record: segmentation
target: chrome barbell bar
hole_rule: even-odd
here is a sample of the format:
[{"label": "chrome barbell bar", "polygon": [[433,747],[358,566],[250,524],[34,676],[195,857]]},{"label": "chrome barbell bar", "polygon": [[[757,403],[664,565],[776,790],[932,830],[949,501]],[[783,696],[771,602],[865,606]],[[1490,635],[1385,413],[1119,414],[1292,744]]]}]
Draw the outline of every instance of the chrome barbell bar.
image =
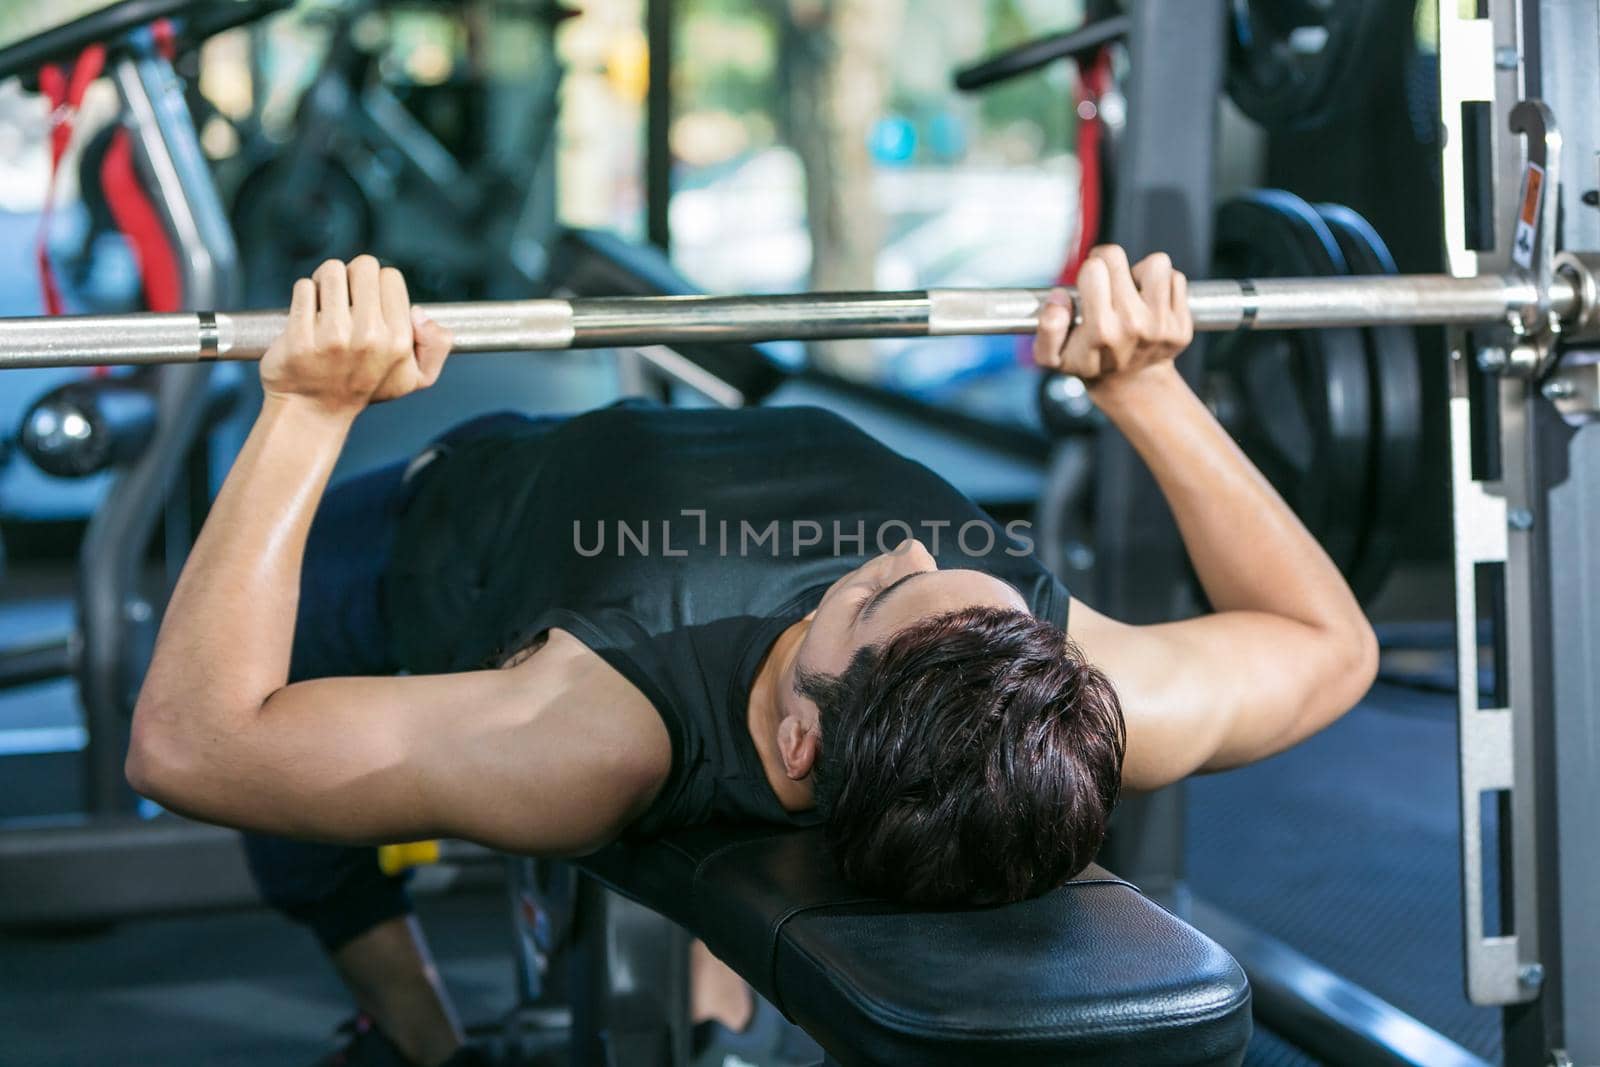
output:
[{"label": "chrome barbell bar", "polygon": [[[812,293],[791,295],[632,297],[433,304],[424,309],[454,334],[457,352],[509,352],[703,343],[1029,333],[1035,330],[1048,289],[935,289],[915,292]],[[1562,323],[1587,322],[1596,315],[1593,275],[1573,257],[1554,274],[1546,292],[1526,277],[1422,275],[1197,281],[1189,286],[1189,302],[1197,330],[1288,329],[1399,325],[1462,325],[1504,322],[1532,308]],[[0,319],[0,368],[127,365],[259,359],[285,325],[285,311],[160,313]]]}]

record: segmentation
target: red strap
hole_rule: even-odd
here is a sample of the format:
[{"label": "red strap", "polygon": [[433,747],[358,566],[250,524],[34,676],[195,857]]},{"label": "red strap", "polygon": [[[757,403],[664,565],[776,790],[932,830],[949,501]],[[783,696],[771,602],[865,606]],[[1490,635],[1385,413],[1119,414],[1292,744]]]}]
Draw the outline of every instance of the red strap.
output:
[{"label": "red strap", "polygon": [[82,52],[68,74],[55,64],[44,66],[40,72],[40,86],[51,107],[50,124],[50,172],[37,242],[37,255],[47,313],[55,316],[63,312],[63,303],[48,255],[48,237],[60,164],[72,140],[74,120],[89,86],[103,71],[106,59],[104,46],[94,44]]},{"label": "red strap", "polygon": [[176,59],[177,45],[177,36],[172,20],[164,18],[152,22],[149,27],[156,48],[161,55],[170,62]]},{"label": "red strap", "polygon": [[[1101,221],[1103,187],[1101,165],[1101,146],[1105,129],[1098,113],[1101,98],[1110,90],[1112,82],[1111,55],[1109,48],[1102,48],[1091,63],[1080,70],[1075,95],[1075,104],[1080,114],[1077,149],[1080,174],[1079,201],[1079,224],[1072,249],[1058,277],[1057,284],[1071,285],[1075,283],[1079,269],[1098,239]],[[1091,117],[1083,118],[1086,103],[1096,109]]]},{"label": "red strap", "polygon": [[138,265],[146,309],[156,312],[174,312],[182,309],[182,286],[178,260],[161,218],[135,169],[129,132],[120,128],[114,136],[102,166],[101,181],[106,201],[119,229],[128,241]]}]

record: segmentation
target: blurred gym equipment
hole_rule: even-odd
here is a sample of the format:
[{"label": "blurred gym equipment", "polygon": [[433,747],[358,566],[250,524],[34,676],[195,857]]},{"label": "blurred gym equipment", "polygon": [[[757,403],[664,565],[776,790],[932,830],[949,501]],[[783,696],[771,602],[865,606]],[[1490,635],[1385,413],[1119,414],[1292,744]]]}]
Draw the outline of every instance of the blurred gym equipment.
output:
[{"label": "blurred gym equipment", "polygon": [[[85,723],[83,821],[65,825],[3,828],[0,847],[9,876],[0,894],[0,921],[91,921],[104,917],[179,908],[210,899],[248,899],[250,885],[231,834],[175,819],[140,820],[122,772],[129,718],[164,589],[155,589],[143,562],[158,529],[164,533],[169,569],[178,566],[198,520],[189,510],[187,465],[219,407],[212,367],[196,365],[157,368],[137,381],[108,377],[88,381],[35,409],[31,444],[46,461],[69,467],[114,465],[118,476],[84,533],[79,555],[74,633],[4,654],[6,686],[68,670],[77,682]],[[236,248],[162,37],[148,30],[153,20],[200,16],[208,27],[262,12],[263,5],[246,0],[223,3],[129,0],[74,10],[70,21],[39,6],[30,20],[17,16],[31,35],[0,46],[0,78],[31,74],[47,63],[72,63],[87,50],[103,47],[145,193],[173,254],[176,306],[208,306],[235,299]],[[106,863],[119,865],[116,879],[95,874]]]},{"label": "blurred gym equipment", "polygon": [[[496,5],[496,17],[517,17],[537,26],[536,46],[527,64],[534,78],[517,92],[517,128],[513,143],[478,160],[463,160],[419,119],[383,77],[376,49],[359,35],[357,28],[402,3],[353,0],[323,14],[329,40],[324,60],[298,104],[292,139],[246,174],[232,196],[231,215],[242,249],[247,293],[252,302],[271,298],[328,256],[348,258],[367,250],[403,268],[419,299],[482,292],[486,285],[529,287],[542,280],[553,227],[553,144],[563,70],[553,44],[558,25],[578,13],[554,0],[527,0]],[[418,216],[383,226],[395,203],[411,204]],[[469,130],[488,125],[482,114],[468,118]],[[384,213],[374,209],[379,202],[392,207]]]}]

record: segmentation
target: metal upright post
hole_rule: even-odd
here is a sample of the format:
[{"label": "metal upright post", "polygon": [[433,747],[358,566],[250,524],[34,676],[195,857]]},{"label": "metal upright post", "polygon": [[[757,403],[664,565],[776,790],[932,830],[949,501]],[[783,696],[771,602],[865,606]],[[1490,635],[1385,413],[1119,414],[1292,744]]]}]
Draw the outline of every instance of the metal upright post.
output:
[{"label": "metal upright post", "polygon": [[[1522,454],[1533,525],[1528,532],[1530,571],[1524,594],[1537,644],[1523,669],[1533,674],[1533,705],[1523,710],[1518,743],[1527,746],[1525,800],[1516,810],[1513,833],[1529,839],[1517,850],[1512,885],[1531,882],[1538,894],[1517,912],[1518,933],[1529,927],[1536,936],[1519,961],[1518,979],[1527,1002],[1506,1008],[1507,1063],[1600,1065],[1600,901],[1600,842],[1592,825],[1600,804],[1600,676],[1594,653],[1600,642],[1600,564],[1592,533],[1600,519],[1600,373],[1600,349],[1568,346],[1553,377],[1525,386]],[[1567,249],[1600,250],[1600,214],[1585,201],[1600,184],[1600,113],[1593,105],[1600,86],[1600,4],[1593,0],[1524,0],[1521,6],[1524,96],[1544,100],[1560,120],[1566,173],[1548,195],[1559,198],[1559,245]]]},{"label": "metal upright post", "polygon": [[[1600,804],[1600,667],[1594,652],[1600,644],[1600,552],[1593,531],[1600,518],[1600,424],[1588,422],[1574,430],[1545,408],[1541,426],[1545,557],[1549,570],[1544,592],[1548,595],[1551,679],[1548,713],[1538,716],[1536,744],[1542,770],[1538,791],[1541,881],[1547,888],[1539,904],[1543,951],[1542,970],[1528,975],[1541,980],[1542,1052],[1558,1047],[1578,1066],[1600,1064],[1600,910],[1600,842],[1594,827]],[[1508,1049],[1517,1035],[1508,1031]]]},{"label": "metal upright post", "polygon": [[604,1067],[644,1064],[678,1067],[689,1062],[689,936],[682,928],[641,904],[615,893],[589,876],[578,878],[574,920],[571,986],[571,1056],[574,1063]]},{"label": "metal upright post", "polygon": [[[139,596],[140,569],[147,547],[206,417],[210,365],[197,364],[159,368],[157,433],[138,460],[119,477],[91,519],[80,550],[77,596],[78,625],[82,640],[77,676],[87,729],[86,810],[97,813],[126,810],[132,800],[122,771],[133,695],[138,682],[136,626],[148,620],[153,608]],[[140,173],[155,193],[154,200],[177,252],[186,303],[202,307],[236,300],[237,256],[230,228],[188,112],[181,84],[167,62],[147,43],[114,64],[113,77],[122,99]]]},{"label": "metal upright post", "polygon": [[[1135,258],[1158,250],[1168,252],[1177,268],[1198,279],[1208,274],[1212,242],[1215,105],[1224,76],[1224,0],[1144,0],[1130,5],[1128,122],[1119,140],[1111,237]],[[1096,483],[1096,554],[1094,604],[1120,618],[1138,622],[1170,618],[1181,606],[1186,586],[1181,544],[1174,522],[1152,477],[1124,439],[1108,431],[1099,440]],[[1158,793],[1125,799],[1103,859],[1107,866],[1167,903],[1173,903],[1182,881],[1184,804],[1181,785]],[[1179,363],[1192,382],[1201,370],[1197,351]]]},{"label": "metal upright post", "polygon": [[[1547,558],[1551,675],[1549,714],[1539,716],[1539,750],[1544,761],[1540,795],[1544,847],[1538,852],[1545,886],[1540,920],[1544,930],[1543,1025],[1575,1065],[1600,1064],[1600,955],[1600,844],[1592,822],[1600,807],[1600,673],[1594,653],[1600,639],[1600,565],[1592,532],[1600,512],[1600,427],[1593,422],[1593,362],[1600,352],[1567,352],[1570,378],[1556,379],[1573,387],[1574,396],[1556,404],[1591,410],[1573,427],[1541,403],[1540,468],[1546,514],[1543,539]],[[1600,213],[1586,200],[1600,184],[1600,109],[1593,105],[1600,87],[1600,8],[1598,0],[1543,0],[1538,27],[1540,94],[1562,119],[1569,178],[1560,188],[1562,245],[1567,248],[1600,249]]]},{"label": "metal upright post", "polygon": [[648,241],[665,252],[670,250],[670,228],[669,211],[671,195],[672,161],[670,134],[672,115],[672,81],[674,14],[674,0],[648,0],[646,7],[648,50],[648,78],[646,144],[646,233]]},{"label": "metal upright post", "polygon": [[[1456,383],[1452,405],[1462,740],[1463,885],[1468,995],[1475,1003],[1503,1005],[1505,1062],[1513,1067],[1600,1064],[1600,911],[1594,906],[1600,878],[1600,843],[1592,828],[1600,803],[1600,683],[1594,651],[1600,640],[1600,569],[1592,532],[1600,517],[1600,352],[1569,344],[1546,375],[1496,382],[1476,393],[1466,388],[1475,354],[1473,340],[1457,331],[1451,336]],[[1493,181],[1498,224],[1522,216],[1539,200],[1525,191],[1524,161],[1540,162],[1537,152],[1562,148],[1565,174],[1551,164],[1537,174],[1548,206],[1537,237],[1570,251],[1600,250],[1600,217],[1584,200],[1597,185],[1600,116],[1592,104],[1600,84],[1600,6],[1593,0],[1494,0],[1472,18],[1441,4],[1442,119],[1454,133],[1467,104],[1488,105],[1494,117]],[[1446,228],[1451,269],[1460,275],[1501,268],[1513,258],[1514,233],[1498,232],[1481,247],[1468,247],[1460,179],[1471,162],[1446,151]],[[1476,592],[1480,580],[1498,583],[1504,608],[1494,620],[1506,655],[1495,662],[1498,690],[1485,708],[1477,683]],[[1532,129],[1525,157],[1505,119],[1518,100],[1541,101],[1561,123],[1560,134]],[[1501,797],[1498,867],[1485,857],[1480,796]],[[1486,875],[1499,877],[1502,928],[1491,931],[1482,912]],[[1470,463],[1473,434],[1486,443],[1489,463]]]}]

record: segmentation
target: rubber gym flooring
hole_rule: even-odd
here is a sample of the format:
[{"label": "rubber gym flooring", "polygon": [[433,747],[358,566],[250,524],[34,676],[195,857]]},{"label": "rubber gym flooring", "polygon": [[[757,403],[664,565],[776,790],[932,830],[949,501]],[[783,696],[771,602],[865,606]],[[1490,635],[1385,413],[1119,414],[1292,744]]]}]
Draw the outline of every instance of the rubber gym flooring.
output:
[{"label": "rubber gym flooring", "polygon": [[[1463,994],[1456,759],[1456,711],[1454,693],[1430,692],[1379,683],[1364,703],[1331,728],[1276,759],[1222,775],[1196,779],[1189,786],[1187,857],[1190,886],[1195,895],[1250,921],[1494,1063],[1500,1056],[1499,1012],[1469,1005]],[[1268,1039],[1252,1050],[1250,1063],[1284,1065],[1312,1062]]]}]

